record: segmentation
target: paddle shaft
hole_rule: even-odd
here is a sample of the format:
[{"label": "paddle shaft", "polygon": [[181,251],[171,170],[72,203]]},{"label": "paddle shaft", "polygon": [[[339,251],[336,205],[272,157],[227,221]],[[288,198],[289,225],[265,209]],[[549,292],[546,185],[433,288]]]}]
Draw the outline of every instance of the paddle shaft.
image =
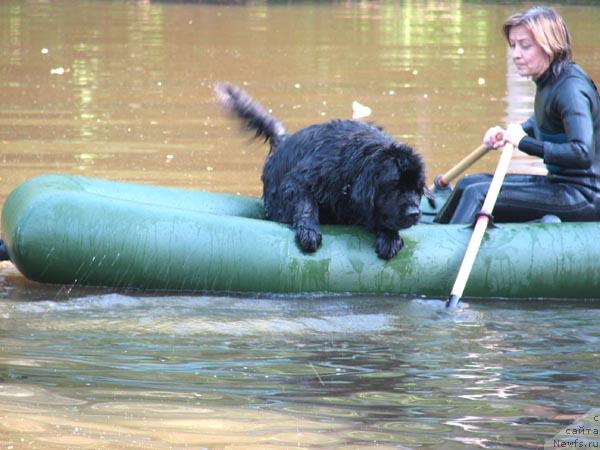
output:
[{"label": "paddle shaft", "polygon": [[450,182],[454,180],[459,175],[477,161],[491,149],[482,144],[464,158],[457,164],[442,175],[436,178],[436,179],[429,189],[433,191],[436,186],[443,188],[448,186]]},{"label": "paddle shaft", "polygon": [[447,307],[455,307],[458,303],[463,293],[481,244],[484,235],[490,220],[490,216],[492,212],[509,166],[514,148],[512,144],[507,143],[504,147],[498,164],[482,207],[481,213],[478,217],[457,276],[449,298],[447,302]]}]

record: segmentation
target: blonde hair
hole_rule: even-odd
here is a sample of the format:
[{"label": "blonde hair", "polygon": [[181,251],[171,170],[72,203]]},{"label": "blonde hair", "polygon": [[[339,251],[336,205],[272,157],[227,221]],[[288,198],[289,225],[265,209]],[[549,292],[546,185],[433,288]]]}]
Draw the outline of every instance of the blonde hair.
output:
[{"label": "blonde hair", "polygon": [[562,18],[553,8],[537,6],[516,14],[508,18],[503,25],[502,30],[506,39],[510,44],[509,37],[510,30],[514,27],[519,26],[525,27],[529,31],[536,42],[550,59],[553,69],[554,76],[558,76],[566,64],[572,62],[571,36]]}]

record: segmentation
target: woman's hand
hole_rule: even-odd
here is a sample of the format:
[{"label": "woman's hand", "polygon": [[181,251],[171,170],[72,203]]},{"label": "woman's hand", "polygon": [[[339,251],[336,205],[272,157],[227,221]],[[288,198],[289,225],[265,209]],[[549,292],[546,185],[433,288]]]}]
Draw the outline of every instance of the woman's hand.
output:
[{"label": "woman's hand", "polygon": [[504,140],[510,143],[517,148],[518,148],[520,140],[527,135],[520,124],[512,123],[514,124],[509,124],[504,134]]},{"label": "woman's hand", "polygon": [[492,149],[496,149],[504,145],[505,141],[504,138],[505,130],[498,126],[494,126],[489,129],[485,134],[483,139],[483,143],[487,148]]},{"label": "woman's hand", "polygon": [[514,123],[513,124],[509,124],[506,130],[498,126],[492,127],[485,133],[483,141],[487,148],[494,149],[500,148],[508,142],[517,148],[522,138],[527,135],[520,124]]}]

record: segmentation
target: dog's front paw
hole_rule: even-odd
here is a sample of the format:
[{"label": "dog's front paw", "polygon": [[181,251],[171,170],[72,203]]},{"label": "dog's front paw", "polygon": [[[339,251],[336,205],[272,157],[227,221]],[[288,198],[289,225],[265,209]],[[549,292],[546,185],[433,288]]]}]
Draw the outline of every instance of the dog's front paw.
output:
[{"label": "dog's front paw", "polygon": [[391,237],[388,235],[382,233],[378,234],[376,242],[376,252],[379,258],[386,260],[393,258],[404,245],[402,238],[398,235]]},{"label": "dog's front paw", "polygon": [[296,241],[299,246],[303,251],[308,252],[315,252],[321,244],[322,238],[321,231],[310,228],[303,227],[299,227],[296,231]]}]

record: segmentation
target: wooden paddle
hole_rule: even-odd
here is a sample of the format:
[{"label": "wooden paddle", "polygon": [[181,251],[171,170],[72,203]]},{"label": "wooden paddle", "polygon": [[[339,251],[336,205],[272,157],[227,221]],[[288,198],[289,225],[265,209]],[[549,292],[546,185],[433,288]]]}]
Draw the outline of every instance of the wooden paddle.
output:
[{"label": "wooden paddle", "polygon": [[491,149],[482,144],[464,158],[457,164],[442,175],[436,177],[433,184],[428,188],[432,191],[434,191],[436,187],[443,188],[447,187],[452,180],[453,180],[477,161]]},{"label": "wooden paddle", "polygon": [[509,166],[514,148],[512,144],[506,143],[503,149],[498,165],[494,174],[488,191],[483,204],[480,214],[477,218],[474,229],[449,298],[446,303],[446,307],[456,307],[463,293],[488,224],[501,187]]}]

